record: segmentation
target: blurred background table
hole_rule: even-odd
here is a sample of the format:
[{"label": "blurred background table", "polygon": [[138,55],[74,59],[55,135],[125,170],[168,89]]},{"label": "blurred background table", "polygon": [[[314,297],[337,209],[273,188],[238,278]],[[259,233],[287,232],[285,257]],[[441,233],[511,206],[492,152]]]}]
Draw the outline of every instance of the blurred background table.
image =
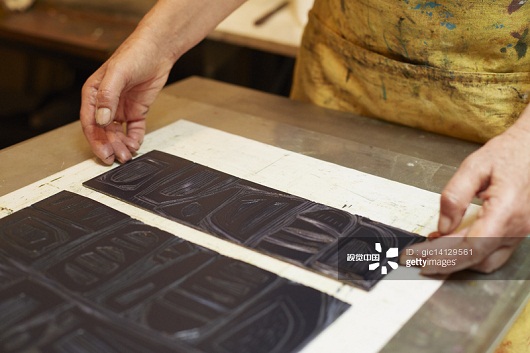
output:
[{"label": "blurred background table", "polygon": [[[154,4],[155,0],[95,0],[88,2],[80,0],[38,0],[26,12],[10,12],[0,7],[0,100],[0,148],[5,147],[77,119],[80,102],[80,91],[83,83],[114,51],[134,29],[141,18]],[[279,0],[249,0],[224,21],[201,43],[181,58],[171,73],[168,82],[175,82],[194,74],[286,96],[289,92],[294,62],[303,27],[292,5]],[[255,25],[256,21],[283,3],[287,4],[260,25]]]}]

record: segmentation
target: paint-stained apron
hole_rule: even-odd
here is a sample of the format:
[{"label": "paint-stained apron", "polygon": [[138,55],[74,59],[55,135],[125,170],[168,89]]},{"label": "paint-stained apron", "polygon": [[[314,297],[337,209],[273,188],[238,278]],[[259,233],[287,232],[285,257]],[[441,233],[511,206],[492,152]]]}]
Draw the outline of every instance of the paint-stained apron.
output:
[{"label": "paint-stained apron", "polygon": [[414,0],[316,0],[305,31],[297,62],[291,96],[295,99],[309,101],[322,106],[386,120],[426,130],[475,141],[483,142],[502,132],[516,120],[529,101],[530,87],[530,32],[530,2],[526,5],[527,0],[442,0],[436,1]]}]

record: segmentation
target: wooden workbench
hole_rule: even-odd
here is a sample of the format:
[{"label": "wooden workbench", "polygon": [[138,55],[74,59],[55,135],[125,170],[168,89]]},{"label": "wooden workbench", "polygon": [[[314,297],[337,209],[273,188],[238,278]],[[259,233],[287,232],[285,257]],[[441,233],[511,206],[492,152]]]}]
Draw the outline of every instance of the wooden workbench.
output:
[{"label": "wooden workbench", "polygon": [[[98,0],[88,3],[78,0],[45,0],[36,2],[28,11],[22,13],[2,11],[0,6],[0,39],[12,45],[19,45],[54,53],[99,61],[105,61],[134,29],[139,21],[155,2],[154,0],[120,1],[111,2]],[[244,4],[220,24],[207,38],[213,40],[291,57],[295,56],[300,43],[303,27],[298,23],[289,7],[284,8],[261,25],[256,26],[253,22],[280,4],[281,0],[251,0]]]},{"label": "wooden workbench", "polygon": [[[463,158],[479,146],[474,144],[344,113],[327,110],[283,98],[200,78],[192,78],[172,85],[164,89],[151,109],[148,124],[149,132],[158,129],[183,116],[190,121],[296,152],[434,192],[440,192]],[[496,345],[526,301],[530,286],[529,281],[512,281],[499,279],[510,275],[500,271],[490,280],[478,280],[468,273],[466,280],[446,281],[440,288],[385,347],[382,352],[403,352],[424,351],[429,346],[429,352],[449,352],[456,347],[466,352],[486,352]],[[0,151],[0,196],[20,188],[91,158],[92,154],[82,134],[79,122],[69,125]],[[524,253],[529,249],[520,249],[511,260],[510,269],[527,268],[530,260]],[[488,287],[492,283],[503,289],[492,294]],[[460,319],[458,327],[448,324],[455,319],[456,314]]]}]

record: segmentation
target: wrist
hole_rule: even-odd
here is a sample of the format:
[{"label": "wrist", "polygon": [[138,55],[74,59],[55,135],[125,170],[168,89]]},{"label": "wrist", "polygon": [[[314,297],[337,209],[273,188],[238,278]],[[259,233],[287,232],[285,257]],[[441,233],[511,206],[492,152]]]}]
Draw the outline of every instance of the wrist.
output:
[{"label": "wrist", "polygon": [[530,135],[530,105],[527,105],[526,107],[520,115],[516,122],[508,129],[511,130],[521,131],[523,132],[529,135]]},{"label": "wrist", "polygon": [[182,19],[177,18],[177,14],[172,13],[171,1],[163,0],[156,2],[152,9],[145,15],[138,25],[132,36],[136,36],[150,45],[154,50],[157,60],[168,62],[172,65],[186,52],[186,46],[178,35]]},{"label": "wrist", "polygon": [[185,53],[201,41],[227,16],[241,4],[245,1],[243,0],[226,0],[222,1],[200,0],[159,0],[147,14],[138,25],[137,30],[141,35],[151,42],[158,48],[157,52],[161,55],[160,59],[167,61],[173,64]]}]

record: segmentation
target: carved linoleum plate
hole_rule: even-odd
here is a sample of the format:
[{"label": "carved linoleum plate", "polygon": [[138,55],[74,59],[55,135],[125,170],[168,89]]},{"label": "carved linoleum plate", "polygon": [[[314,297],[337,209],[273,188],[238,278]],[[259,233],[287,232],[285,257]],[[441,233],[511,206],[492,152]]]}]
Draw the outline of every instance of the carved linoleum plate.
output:
[{"label": "carved linoleum plate", "polygon": [[243,262],[226,257],[143,223],[91,199],[67,191],[63,191],[40,202],[0,219],[0,308],[3,318],[0,322],[0,352],[38,351],[70,352],[294,352],[300,349],[345,311],[349,305],[318,291],[289,281],[269,272]]},{"label": "carved linoleum plate", "polygon": [[[227,174],[170,154],[158,151],[153,151],[84,183],[88,187],[215,236],[259,251],[364,289],[370,289],[393,268],[398,254],[392,252],[394,259],[388,259],[385,255],[389,249],[402,249],[413,243],[422,241],[426,238],[345,211],[314,202]],[[348,255],[378,256],[377,267],[370,267],[372,261],[347,261]]]}]

